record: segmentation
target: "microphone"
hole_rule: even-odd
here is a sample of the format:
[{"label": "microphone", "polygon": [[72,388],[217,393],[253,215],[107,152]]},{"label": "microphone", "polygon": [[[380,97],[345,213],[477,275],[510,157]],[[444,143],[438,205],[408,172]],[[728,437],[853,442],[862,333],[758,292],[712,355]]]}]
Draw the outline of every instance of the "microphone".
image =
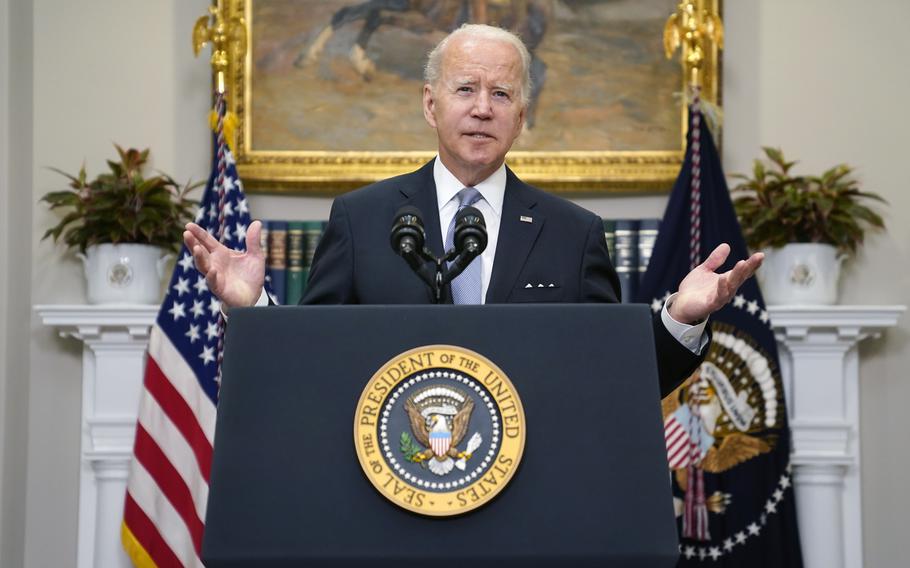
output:
[{"label": "microphone", "polygon": [[470,260],[479,255],[485,250],[487,243],[487,234],[484,217],[480,211],[474,207],[468,206],[456,212],[453,240],[456,252],[468,255]]},{"label": "microphone", "polygon": [[404,206],[395,215],[390,236],[390,243],[394,251],[408,261],[413,267],[412,260],[415,256],[419,257],[425,243],[426,235],[423,223],[420,216],[420,211],[414,206]]},{"label": "microphone", "polygon": [[441,258],[437,258],[426,247],[426,234],[420,212],[415,206],[404,206],[396,212],[390,234],[390,244],[395,253],[402,257],[421,280],[431,288],[436,303],[441,303],[444,286],[464,271],[471,261],[481,254],[487,246],[487,231],[482,213],[474,207],[465,207],[457,212],[454,219],[453,236],[453,248]]},{"label": "microphone", "polygon": [[487,233],[484,218],[481,212],[473,207],[465,207],[457,212],[454,220],[453,239],[454,248],[446,254],[446,259],[451,261],[442,279],[442,285],[449,283],[465,270],[470,263],[483,252],[487,245]]},{"label": "microphone", "polygon": [[426,235],[420,212],[415,206],[403,206],[395,215],[390,235],[390,243],[393,250],[407,262],[410,267],[434,292],[434,296],[438,302],[441,294],[439,290],[436,264],[430,264],[434,259],[425,248]]}]

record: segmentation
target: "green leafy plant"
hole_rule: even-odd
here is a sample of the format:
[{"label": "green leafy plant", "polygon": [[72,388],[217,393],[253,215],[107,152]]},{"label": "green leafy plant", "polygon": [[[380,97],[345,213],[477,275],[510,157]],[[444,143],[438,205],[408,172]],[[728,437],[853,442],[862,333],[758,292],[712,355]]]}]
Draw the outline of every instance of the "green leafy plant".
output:
[{"label": "green leafy plant", "polygon": [[181,186],[169,176],[163,173],[147,178],[141,173],[148,160],[149,150],[125,149],[115,144],[120,161],[107,160],[110,172],[100,174],[89,182],[84,164],[76,176],[54,168],[50,168],[70,180],[70,189],[46,193],[41,200],[49,204],[50,209],[70,209],[57,224],[46,232],[42,238],[53,237],[55,242],[62,239],[67,246],[77,248],[83,253],[88,246],[104,243],[127,243],[148,244],[176,251],[182,239],[185,224],[193,219],[193,211],[197,203],[186,195],[204,182],[191,183]]},{"label": "green leafy plant", "polygon": [[789,243],[826,243],[834,246],[843,254],[853,254],[863,241],[866,231],[871,228],[882,229],[884,225],[882,217],[864,204],[870,200],[885,202],[881,197],[873,193],[860,191],[858,182],[852,175],[853,169],[845,164],[837,165],[818,176],[800,176],[790,173],[796,161],[787,161],[780,149],[763,147],[768,163],[755,159],[751,176],[738,174],[731,177],[744,180],[732,190],[744,194],[734,199],[734,205],[748,245],[754,250],[781,247]]}]

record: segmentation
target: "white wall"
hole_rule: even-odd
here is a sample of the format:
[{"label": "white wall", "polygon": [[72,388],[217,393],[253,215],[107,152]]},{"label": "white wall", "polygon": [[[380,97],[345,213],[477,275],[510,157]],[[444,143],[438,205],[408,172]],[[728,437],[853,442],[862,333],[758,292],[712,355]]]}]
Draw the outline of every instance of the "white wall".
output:
[{"label": "white wall", "polygon": [[[12,107],[8,121],[0,108],[0,167],[0,212],[0,310],[4,319],[0,331],[0,399],[3,411],[0,530],[0,566],[71,566],[75,548],[81,358],[78,344],[58,338],[29,314],[31,304],[85,301],[81,268],[75,259],[39,237],[57,219],[36,201],[64,181],[43,166],[76,170],[84,159],[93,173],[114,152],[110,142],[152,147],[154,166],[181,178],[206,176],[210,148],[204,120],[210,102],[207,61],[193,59],[188,42],[194,19],[205,12],[206,1],[95,0],[91,2],[0,0],[0,40],[12,46],[0,45],[1,108]],[[762,144],[781,145],[810,172],[843,160],[857,166],[865,185],[889,198],[888,233],[873,236],[845,278],[841,300],[845,303],[909,303],[910,265],[910,211],[900,159],[910,153],[910,120],[905,104],[910,98],[910,41],[900,26],[910,20],[910,3],[900,0],[873,0],[860,4],[843,0],[726,2],[725,111],[724,155],[727,171],[745,171]],[[910,451],[902,439],[910,424],[903,402],[909,400],[910,318],[905,317],[900,328],[863,348],[862,423],[867,567],[902,566],[905,527],[910,525],[910,493],[904,490],[900,475],[910,467]],[[250,202],[255,215],[262,217],[326,218],[329,199],[256,196]],[[658,216],[666,199],[662,197],[584,199],[583,204],[606,217]]]},{"label": "white wall", "polygon": [[0,127],[0,461],[0,566],[23,566],[26,502],[27,413],[29,366],[29,336],[27,323],[30,317],[31,248],[32,234],[31,214],[32,206],[30,161],[32,153],[31,57],[32,43],[31,7],[29,3],[0,0]]}]

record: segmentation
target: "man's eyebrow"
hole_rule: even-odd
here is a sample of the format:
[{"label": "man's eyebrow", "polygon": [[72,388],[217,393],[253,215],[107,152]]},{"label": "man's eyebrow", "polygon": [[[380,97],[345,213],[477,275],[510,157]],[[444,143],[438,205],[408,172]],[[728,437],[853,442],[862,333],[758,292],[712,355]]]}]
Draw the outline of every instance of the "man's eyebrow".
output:
[{"label": "man's eyebrow", "polygon": [[[463,86],[473,86],[479,84],[480,81],[475,77],[467,76],[463,76],[461,77],[457,77],[452,80],[452,84],[458,87]],[[494,90],[505,91],[511,93],[515,92],[514,86],[510,83],[496,83],[490,87]]]}]

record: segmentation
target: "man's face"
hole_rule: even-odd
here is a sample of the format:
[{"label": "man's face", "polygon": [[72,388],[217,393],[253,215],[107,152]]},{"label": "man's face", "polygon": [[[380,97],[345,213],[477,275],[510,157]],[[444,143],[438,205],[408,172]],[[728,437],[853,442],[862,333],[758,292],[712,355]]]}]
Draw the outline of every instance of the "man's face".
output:
[{"label": "man's face", "polygon": [[505,42],[468,37],[455,37],[444,50],[439,79],[435,85],[424,85],[423,101],[425,118],[437,132],[440,158],[449,170],[466,186],[474,185],[487,178],[503,163],[506,154],[521,131],[524,120],[525,108],[521,101],[521,62],[515,47]]}]

